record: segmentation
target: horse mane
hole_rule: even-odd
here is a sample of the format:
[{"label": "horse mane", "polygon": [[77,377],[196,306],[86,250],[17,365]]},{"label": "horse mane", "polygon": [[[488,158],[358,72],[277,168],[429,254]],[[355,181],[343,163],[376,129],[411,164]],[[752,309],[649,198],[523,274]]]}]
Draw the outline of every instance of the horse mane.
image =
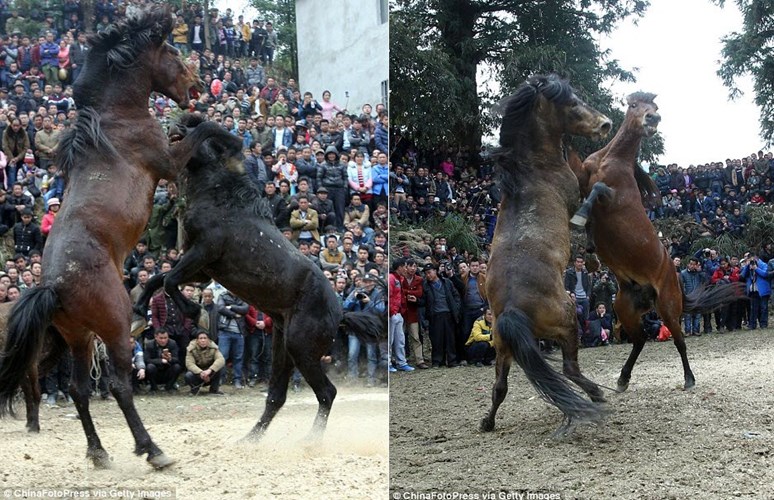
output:
[{"label": "horse mane", "polygon": [[533,122],[533,114],[540,94],[549,101],[562,105],[570,102],[575,93],[569,83],[554,74],[549,75],[535,75],[529,78],[518,88],[514,94],[502,100],[498,106],[503,118],[500,133],[500,147],[493,151],[492,156],[495,162],[498,181],[503,192],[513,195],[519,192],[521,183],[520,179],[529,174],[532,168],[527,156],[532,149],[529,143]]},{"label": "horse mane", "polygon": [[132,68],[140,60],[140,56],[150,45],[159,45],[164,42],[173,29],[174,25],[170,10],[166,7],[156,6],[141,10],[135,15],[121,20],[90,36],[88,40],[94,51],[106,55],[108,67],[123,70]]},{"label": "horse mane", "polygon": [[84,163],[84,158],[94,151],[99,151],[104,155],[110,157],[118,156],[118,153],[108,138],[102,131],[100,114],[92,107],[85,107],[78,110],[78,115],[74,125],[64,133],[58,144],[55,155],[59,168],[67,179],[75,167]]},{"label": "horse mane", "polygon": [[635,162],[633,164],[634,176],[642,198],[642,202],[645,208],[655,208],[661,205],[661,197],[660,192],[654,180]]}]

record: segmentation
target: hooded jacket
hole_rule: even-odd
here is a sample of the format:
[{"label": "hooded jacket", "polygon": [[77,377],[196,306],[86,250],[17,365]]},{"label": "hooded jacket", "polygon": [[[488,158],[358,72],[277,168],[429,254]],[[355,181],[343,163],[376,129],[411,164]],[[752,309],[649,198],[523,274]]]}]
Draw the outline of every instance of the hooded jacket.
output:
[{"label": "hooded jacket", "polygon": [[[339,163],[339,153],[335,146],[329,146],[325,152],[325,161],[318,167],[317,174],[317,186],[329,188],[347,188],[347,168]],[[332,163],[329,159],[329,154],[335,154],[335,158]]]}]

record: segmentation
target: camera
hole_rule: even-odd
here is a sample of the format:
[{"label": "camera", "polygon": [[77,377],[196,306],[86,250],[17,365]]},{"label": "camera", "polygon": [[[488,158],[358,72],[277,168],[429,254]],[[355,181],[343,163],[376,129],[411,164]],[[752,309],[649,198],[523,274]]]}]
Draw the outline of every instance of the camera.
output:
[{"label": "camera", "polygon": [[355,295],[355,297],[356,299],[361,301],[367,298],[367,294],[362,291],[357,291]]}]

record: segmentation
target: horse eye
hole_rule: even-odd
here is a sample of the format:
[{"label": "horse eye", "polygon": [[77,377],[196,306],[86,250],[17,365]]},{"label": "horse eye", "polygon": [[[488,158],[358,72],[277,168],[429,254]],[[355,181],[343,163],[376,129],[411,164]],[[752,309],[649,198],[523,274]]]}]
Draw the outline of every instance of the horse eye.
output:
[{"label": "horse eye", "polygon": [[637,107],[637,103],[632,103],[630,106],[631,108],[635,108]]}]

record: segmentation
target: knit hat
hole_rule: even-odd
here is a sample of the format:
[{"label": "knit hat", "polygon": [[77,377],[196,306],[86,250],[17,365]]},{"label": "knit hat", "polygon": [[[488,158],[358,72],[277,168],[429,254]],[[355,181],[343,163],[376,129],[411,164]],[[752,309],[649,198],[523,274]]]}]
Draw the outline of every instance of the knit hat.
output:
[{"label": "knit hat", "polygon": [[32,150],[28,149],[25,155],[24,159],[24,163],[27,164],[35,164],[35,158],[33,152],[32,154]]},{"label": "knit hat", "polygon": [[56,205],[61,205],[60,200],[57,198],[52,198],[47,201],[47,208],[51,208],[51,206]]}]

